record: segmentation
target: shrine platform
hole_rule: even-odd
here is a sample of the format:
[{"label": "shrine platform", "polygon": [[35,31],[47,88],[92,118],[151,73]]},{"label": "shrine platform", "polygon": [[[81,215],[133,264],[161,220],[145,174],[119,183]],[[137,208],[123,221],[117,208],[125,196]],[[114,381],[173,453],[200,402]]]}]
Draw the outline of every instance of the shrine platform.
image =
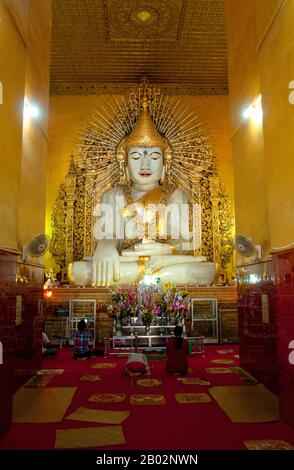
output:
[{"label": "shrine platform", "polygon": [[[104,287],[87,288],[69,287],[52,288],[52,296],[48,298],[44,296],[44,317],[45,321],[57,321],[66,318],[66,311],[69,311],[69,305],[71,300],[96,300],[96,341],[103,344],[105,339],[109,336],[109,332],[111,327],[111,323],[107,313],[107,306],[111,297],[112,288]],[[188,291],[190,299],[213,299],[217,300],[218,312],[223,312],[224,318],[226,313],[226,319],[223,323],[219,325],[221,333],[229,338],[234,336],[237,337],[237,291],[236,286],[211,286],[207,287],[189,286],[186,290]],[[222,342],[231,342],[229,341],[219,341]],[[222,322],[220,317],[218,321]]]}]

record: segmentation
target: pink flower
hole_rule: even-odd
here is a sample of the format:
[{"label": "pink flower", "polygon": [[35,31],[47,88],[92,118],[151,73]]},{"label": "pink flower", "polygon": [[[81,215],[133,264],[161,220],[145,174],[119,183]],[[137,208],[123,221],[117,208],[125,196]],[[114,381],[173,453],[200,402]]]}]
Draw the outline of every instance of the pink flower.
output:
[{"label": "pink flower", "polygon": [[159,315],[161,314],[161,308],[162,307],[158,306],[156,308],[156,314]]}]

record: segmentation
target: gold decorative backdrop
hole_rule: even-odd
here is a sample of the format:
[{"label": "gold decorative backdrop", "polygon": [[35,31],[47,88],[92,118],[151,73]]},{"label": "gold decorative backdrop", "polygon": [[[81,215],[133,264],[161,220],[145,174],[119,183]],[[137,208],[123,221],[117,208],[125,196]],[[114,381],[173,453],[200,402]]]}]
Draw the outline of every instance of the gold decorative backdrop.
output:
[{"label": "gold decorative backdrop", "polygon": [[130,133],[136,122],[140,113],[143,96],[147,96],[150,114],[158,130],[167,140],[172,151],[171,155],[166,155],[166,177],[168,184],[181,187],[189,194],[191,202],[201,203],[201,220],[202,234],[201,247],[194,251],[195,255],[206,255],[209,261],[213,261],[221,268],[231,272],[232,254],[233,219],[230,200],[218,176],[214,158],[208,139],[198,115],[178,98],[163,96],[158,88],[151,86],[144,77],[138,85],[133,87],[126,98],[109,98],[89,121],[81,132],[81,142],[75,155],[71,156],[69,168],[65,181],[61,186],[56,200],[52,218],[52,237],[50,250],[59,268],[65,271],[68,263],[82,259],[93,254],[95,243],[93,236],[93,227],[94,221],[93,208],[106,190],[118,184],[126,184],[124,177],[124,161],[120,153],[120,141]]}]

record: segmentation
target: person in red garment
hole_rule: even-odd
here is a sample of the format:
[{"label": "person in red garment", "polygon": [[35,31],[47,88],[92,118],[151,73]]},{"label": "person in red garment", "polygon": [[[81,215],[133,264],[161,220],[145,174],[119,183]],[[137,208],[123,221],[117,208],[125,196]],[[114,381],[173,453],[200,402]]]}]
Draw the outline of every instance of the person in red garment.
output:
[{"label": "person in red garment", "polygon": [[186,374],[188,370],[188,356],[189,352],[188,345],[188,341],[183,338],[183,328],[180,326],[176,326],[174,330],[174,337],[170,338],[167,342],[166,351],[167,358],[167,362],[166,366],[169,373],[181,373]]}]

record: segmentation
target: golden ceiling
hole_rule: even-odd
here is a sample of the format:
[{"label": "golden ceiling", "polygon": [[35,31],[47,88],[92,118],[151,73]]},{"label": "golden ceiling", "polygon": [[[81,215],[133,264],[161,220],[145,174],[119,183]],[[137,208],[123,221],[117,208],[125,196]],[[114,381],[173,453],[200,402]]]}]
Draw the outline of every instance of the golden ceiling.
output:
[{"label": "golden ceiling", "polygon": [[226,40],[224,6],[224,0],[53,0],[53,17],[51,71],[51,94],[126,93],[132,84],[137,83],[142,75],[146,75],[153,84],[158,84],[163,92],[170,94],[228,94]]}]

